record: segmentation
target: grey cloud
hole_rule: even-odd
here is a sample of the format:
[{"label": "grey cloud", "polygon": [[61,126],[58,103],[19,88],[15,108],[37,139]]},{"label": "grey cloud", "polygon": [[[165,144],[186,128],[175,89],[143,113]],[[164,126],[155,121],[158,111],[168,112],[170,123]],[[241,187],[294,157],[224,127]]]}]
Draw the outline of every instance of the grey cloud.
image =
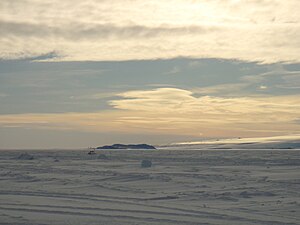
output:
[{"label": "grey cloud", "polygon": [[46,60],[60,57],[59,54],[54,51],[47,53],[34,57],[28,59],[26,60],[39,61]]},{"label": "grey cloud", "polygon": [[43,24],[31,23],[0,21],[0,29],[2,36],[33,37],[43,37],[62,38],[74,40],[75,39],[88,39],[93,38],[97,39],[102,38],[115,38],[113,37],[122,38],[154,38],[163,35],[174,35],[178,34],[183,35],[194,35],[217,31],[222,28],[215,27],[199,26],[163,26],[153,27],[136,25],[126,26],[120,26],[108,23],[104,24],[98,24],[94,25],[81,23],[66,24],[63,26],[51,26]]},{"label": "grey cloud", "polygon": [[266,83],[269,88],[260,88],[257,90],[262,90],[266,91],[266,89],[269,93],[278,94],[298,94],[300,86],[299,87],[300,81],[300,71],[290,71],[286,69],[282,64],[273,64],[266,67],[267,71],[262,73],[251,75],[245,76],[241,78],[241,82],[247,83],[249,88],[258,87],[264,87]]}]

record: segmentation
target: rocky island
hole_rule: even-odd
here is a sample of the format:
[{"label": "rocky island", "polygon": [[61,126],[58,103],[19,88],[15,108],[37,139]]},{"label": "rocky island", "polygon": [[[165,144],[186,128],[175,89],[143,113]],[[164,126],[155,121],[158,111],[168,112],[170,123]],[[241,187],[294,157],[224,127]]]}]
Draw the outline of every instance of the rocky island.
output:
[{"label": "rocky island", "polygon": [[150,149],[148,150],[153,149],[151,150],[156,149],[154,146],[146,144],[127,144],[129,145],[121,144],[115,144],[111,145],[107,145],[95,148],[98,149]]}]

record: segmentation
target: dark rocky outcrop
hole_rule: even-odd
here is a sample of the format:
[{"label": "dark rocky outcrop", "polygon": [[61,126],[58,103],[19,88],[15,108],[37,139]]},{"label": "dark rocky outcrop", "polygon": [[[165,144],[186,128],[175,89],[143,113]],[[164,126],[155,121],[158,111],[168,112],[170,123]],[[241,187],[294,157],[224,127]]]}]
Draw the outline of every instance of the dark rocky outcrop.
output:
[{"label": "dark rocky outcrop", "polygon": [[97,147],[97,149],[156,149],[155,147],[150,145],[144,144],[131,144],[127,145],[123,144],[115,144],[111,145],[106,145],[101,147]]}]

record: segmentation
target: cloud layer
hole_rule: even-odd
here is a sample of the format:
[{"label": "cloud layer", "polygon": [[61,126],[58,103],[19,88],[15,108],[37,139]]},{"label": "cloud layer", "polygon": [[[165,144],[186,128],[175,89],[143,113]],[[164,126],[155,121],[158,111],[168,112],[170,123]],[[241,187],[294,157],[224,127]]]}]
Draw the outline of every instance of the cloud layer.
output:
[{"label": "cloud layer", "polygon": [[85,1],[69,0],[62,1],[54,0],[37,1],[33,0],[1,0],[0,5],[0,58],[9,59],[40,56],[50,53],[55,53],[51,60],[118,60],[168,58],[183,56],[188,57],[202,57],[231,58],[268,63],[281,61],[294,62],[300,62],[300,30],[299,1],[295,0],[282,1],[278,0],[271,1],[267,0],[260,1],[252,0],[218,0],[214,1],[202,0],[191,1],[181,0],[168,0],[164,1],[152,0],[148,1],[136,0],[123,0],[103,1],[89,0]]},{"label": "cloud layer", "polygon": [[96,132],[112,132],[162,134],[181,135],[212,137],[221,136],[225,137],[244,136],[262,136],[283,135],[295,133],[299,132],[299,123],[297,122],[300,117],[300,101],[299,96],[248,97],[231,98],[207,96],[202,96],[196,97],[193,92],[186,90],[175,88],[157,88],[159,89],[148,90],[130,91],[119,94],[121,98],[117,100],[110,101],[110,103],[116,110],[91,113],[24,114],[14,115],[0,115],[0,127],[18,127],[40,129],[82,130]]},{"label": "cloud layer", "polygon": [[274,121],[281,122],[290,122],[299,116],[300,106],[299,96],[246,97],[225,98],[223,97],[205,96],[195,97],[191,91],[175,88],[157,88],[159,89],[140,91],[131,91],[120,94],[123,99],[111,101],[111,104],[114,108],[133,111],[138,111],[165,115],[166,118],[169,114],[177,115],[181,115],[181,117],[192,118],[198,118],[204,121],[206,120],[212,122],[224,124],[233,122],[236,123],[269,123]]}]

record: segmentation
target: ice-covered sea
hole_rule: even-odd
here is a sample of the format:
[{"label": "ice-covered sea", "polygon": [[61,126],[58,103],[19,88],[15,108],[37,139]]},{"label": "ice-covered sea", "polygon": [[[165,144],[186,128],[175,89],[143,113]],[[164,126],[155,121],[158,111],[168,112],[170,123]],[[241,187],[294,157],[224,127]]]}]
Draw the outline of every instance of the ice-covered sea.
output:
[{"label": "ice-covered sea", "polygon": [[[294,150],[149,150],[125,150],[97,151],[97,155],[89,155],[83,150],[34,150],[19,151],[9,150],[0,150],[0,224],[25,225],[44,225],[48,224],[79,225],[83,224],[94,225],[121,225],[176,224],[185,225],[194,224],[251,225],[255,224],[282,225],[300,225],[300,150]],[[144,158],[152,161],[152,168],[141,168],[141,162]],[[21,155],[26,152],[30,155]]]}]

